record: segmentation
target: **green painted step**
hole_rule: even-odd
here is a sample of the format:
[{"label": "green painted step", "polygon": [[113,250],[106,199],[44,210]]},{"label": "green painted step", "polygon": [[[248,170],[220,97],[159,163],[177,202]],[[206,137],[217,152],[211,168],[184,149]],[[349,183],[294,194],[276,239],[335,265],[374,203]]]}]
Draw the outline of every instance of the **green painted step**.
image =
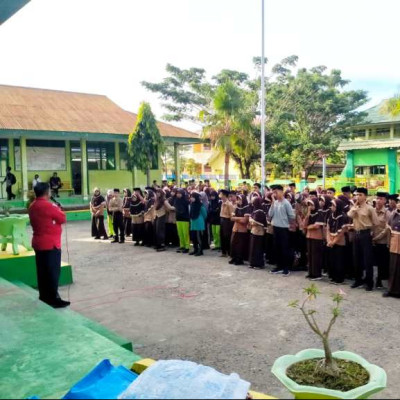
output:
[{"label": "green painted step", "polygon": [[21,399],[30,397],[35,395],[42,399],[51,398],[57,399],[63,397],[73,385],[89,372],[100,362],[105,359],[110,359],[114,365],[123,365],[128,368],[141,357],[123,348],[112,341],[70,318],[70,313],[66,310],[55,310],[36,300],[27,291],[0,278],[0,352],[1,356],[0,369],[1,382],[0,389],[0,399],[17,398]]},{"label": "green painted step", "polygon": [[[10,255],[6,255],[0,251],[0,277],[10,281],[20,281],[35,288],[37,287],[36,263],[34,251],[22,253],[18,256]],[[73,275],[72,266],[66,263],[62,263],[61,273],[59,282],[60,286],[68,285],[73,283]]]},{"label": "green painted step", "polygon": [[[133,347],[131,342],[127,339],[111,331],[105,327],[98,323],[85,317],[84,316],[69,309],[65,309],[62,314],[64,316],[74,323],[82,325],[107,338],[116,344],[128,350],[133,352]],[[12,283],[26,292],[27,295],[34,300],[36,300],[38,296],[38,292],[31,287],[21,282],[16,281]]]}]

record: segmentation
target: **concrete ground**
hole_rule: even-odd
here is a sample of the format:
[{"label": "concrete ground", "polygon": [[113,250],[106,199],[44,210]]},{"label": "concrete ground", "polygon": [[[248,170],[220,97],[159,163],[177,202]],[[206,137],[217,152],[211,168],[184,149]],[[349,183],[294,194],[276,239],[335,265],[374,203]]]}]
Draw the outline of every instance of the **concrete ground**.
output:
[{"label": "concrete ground", "polygon": [[[291,300],[302,298],[302,290],[308,283],[304,278],[305,273],[294,273],[288,278],[273,276],[265,271],[255,271],[243,266],[232,266],[212,251],[206,251],[205,256],[199,258],[177,254],[172,250],[159,254],[150,249],[134,247],[130,241],[123,245],[91,240],[89,222],[72,222],[67,225],[69,257],[74,269],[74,286],[60,289],[62,296],[71,300],[73,309],[132,340],[136,352],[144,357],[159,359],[186,359],[211,366],[224,373],[235,372],[252,383],[252,388],[284,399],[290,396],[270,371],[274,360],[285,354],[292,354],[307,348],[321,348],[319,340],[308,328],[298,311],[287,306]],[[343,314],[332,331],[332,350],[350,350],[385,368],[388,374],[388,389],[379,396],[385,398],[397,398],[400,391],[399,333],[400,329],[400,300],[382,298],[381,292],[367,293],[363,290],[351,290],[348,285],[343,285],[348,300],[343,304]],[[337,288],[322,281],[318,285],[323,293],[318,306],[321,310],[319,317],[326,321],[329,316],[330,296]],[[67,253],[64,239],[63,246],[63,260],[67,261]]]}]

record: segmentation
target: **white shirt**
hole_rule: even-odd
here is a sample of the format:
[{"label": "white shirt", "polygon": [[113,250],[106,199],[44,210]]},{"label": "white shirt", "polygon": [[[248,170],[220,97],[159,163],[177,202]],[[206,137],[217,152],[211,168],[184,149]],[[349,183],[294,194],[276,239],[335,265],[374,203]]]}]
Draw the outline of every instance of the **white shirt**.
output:
[{"label": "white shirt", "polygon": [[33,179],[32,186],[32,188],[36,188],[34,187],[38,184],[36,183],[41,183],[41,181],[40,177],[36,179]]}]

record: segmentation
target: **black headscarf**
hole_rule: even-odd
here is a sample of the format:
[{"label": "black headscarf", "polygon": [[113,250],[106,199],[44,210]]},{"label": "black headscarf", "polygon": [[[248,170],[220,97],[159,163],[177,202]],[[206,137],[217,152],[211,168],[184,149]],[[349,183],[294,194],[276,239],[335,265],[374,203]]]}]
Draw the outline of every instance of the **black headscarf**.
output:
[{"label": "black headscarf", "polygon": [[156,210],[160,210],[164,205],[166,199],[166,195],[164,191],[161,189],[157,189],[156,204]]},{"label": "black headscarf", "polygon": [[147,199],[145,205],[145,212],[147,212],[154,206],[155,202],[155,195],[154,191],[149,189],[148,191],[147,189]]},{"label": "black headscarf", "polygon": [[136,193],[133,193],[133,194],[131,198],[130,211],[131,215],[135,215],[134,216],[141,214],[144,210],[145,206]]},{"label": "black headscarf", "polygon": [[344,225],[347,224],[347,217],[344,211],[345,203],[342,201],[338,199],[333,199],[332,202],[336,204],[336,208],[335,212],[331,212],[331,213],[328,218],[328,224],[330,233],[335,234],[340,233],[343,228]]},{"label": "black headscarf", "polygon": [[[99,189],[95,189],[93,197],[92,196],[91,203],[93,207],[97,207],[99,206],[106,201],[104,197],[101,194]],[[94,194],[99,191],[99,195]]]},{"label": "black headscarf", "polygon": [[123,208],[128,208],[130,209],[132,193],[131,193],[130,189],[126,188],[124,189],[125,195],[123,201]]},{"label": "black headscarf", "polygon": [[200,194],[196,192],[193,192],[190,197],[195,199],[195,201],[190,203],[190,219],[192,220],[196,220],[199,218],[201,210],[201,208],[203,205],[201,199]]},{"label": "black headscarf", "polygon": [[264,226],[267,226],[267,220],[266,215],[262,208],[262,199],[259,197],[255,197],[252,203],[252,211],[251,218],[255,221]]},{"label": "black headscarf", "polygon": [[236,207],[235,214],[236,217],[244,217],[245,215],[249,215],[251,214],[251,210],[246,196],[242,194],[241,194],[237,196],[240,200],[241,198],[242,203],[240,207],[238,206]]},{"label": "black headscarf", "polygon": [[189,221],[190,217],[189,212],[189,200],[188,200],[186,191],[183,189],[179,189],[176,191],[182,195],[181,199],[177,197],[178,196],[172,197],[173,201],[171,205],[175,208],[176,212],[176,217],[178,221]]},{"label": "black headscarf", "polygon": [[325,224],[327,224],[329,216],[330,216],[331,212],[332,198],[329,196],[325,195],[321,195],[320,198],[321,199],[324,201],[324,204],[320,212],[322,216],[322,222]]},{"label": "black headscarf", "polygon": [[[215,190],[214,190],[210,192],[210,197],[208,211],[208,222],[212,225],[219,225],[220,223],[220,215],[222,202],[218,194]],[[215,197],[212,200],[211,197]]]},{"label": "black headscarf", "polygon": [[308,219],[308,225],[313,225],[320,222],[324,222],[323,218],[324,216],[320,211],[319,199],[313,198],[312,199],[308,199],[307,202],[309,204],[313,204],[315,208],[316,209],[312,210]]}]

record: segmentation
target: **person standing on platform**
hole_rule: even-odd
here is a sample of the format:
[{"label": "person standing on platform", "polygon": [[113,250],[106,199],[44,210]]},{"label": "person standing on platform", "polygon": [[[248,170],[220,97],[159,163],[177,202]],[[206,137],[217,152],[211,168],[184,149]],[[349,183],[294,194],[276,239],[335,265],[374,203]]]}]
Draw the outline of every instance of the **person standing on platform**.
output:
[{"label": "person standing on platform", "polygon": [[132,194],[130,190],[131,189],[125,188],[123,192],[124,196],[123,201],[123,217],[124,229],[125,237],[130,237],[132,233],[132,221],[130,212],[130,208],[132,199]]},{"label": "person standing on platform", "polygon": [[286,277],[290,275],[289,269],[290,259],[290,254],[288,254],[289,244],[289,229],[290,225],[295,219],[295,214],[291,205],[284,197],[283,187],[280,185],[276,185],[273,196],[273,201],[269,213],[274,232],[274,243],[277,267],[272,270],[271,273],[276,274],[282,274]]},{"label": "person standing on platform", "polygon": [[92,236],[97,240],[101,239],[102,236],[104,240],[108,240],[108,236],[104,224],[104,211],[106,207],[106,202],[105,198],[101,194],[100,189],[95,188],[93,196],[90,203],[90,209],[92,216]]},{"label": "person standing on platform", "polygon": [[221,257],[228,257],[230,254],[230,244],[233,226],[231,219],[235,209],[232,203],[228,199],[229,194],[230,196],[230,191],[222,189],[220,192],[219,196],[222,202],[221,207],[220,217],[221,227],[220,231],[221,243],[221,248],[222,252]]},{"label": "person standing on platform", "polygon": [[35,252],[36,260],[37,277],[40,300],[54,308],[64,308],[69,306],[70,302],[62,300],[58,292],[59,281],[61,270],[61,245],[62,225],[66,223],[66,215],[59,207],[50,203],[50,186],[46,183],[38,183],[34,189],[36,197],[29,209],[30,222],[33,230],[32,246]]},{"label": "person standing on platform", "polygon": [[[372,240],[373,230],[375,226],[379,225],[379,221],[374,208],[367,203],[368,190],[365,188],[358,188],[355,195],[355,204],[349,211],[348,215],[353,221],[355,235],[353,245],[355,269],[355,281],[351,287],[352,289],[361,287],[365,284],[366,291],[371,292],[373,289],[373,253]],[[363,274],[365,271],[365,280],[363,283]]]},{"label": "person standing on platform", "polygon": [[134,246],[138,246],[143,245],[144,235],[144,201],[143,194],[140,188],[134,188],[131,200],[130,211],[132,222],[132,241],[134,242]]},{"label": "person standing on platform", "polygon": [[[249,234],[248,231],[249,217],[250,219],[251,213],[250,207],[248,204],[247,197],[242,194],[237,196],[237,205],[234,216],[232,216],[232,220],[234,223],[232,236],[231,241],[231,259],[229,262],[230,264],[239,265],[243,265],[244,261],[248,259]],[[261,251],[264,253],[262,245]],[[264,255],[263,253],[262,259]]]},{"label": "person standing on platform", "polygon": [[389,274],[388,291],[383,294],[384,297],[391,297],[400,298],[400,204],[397,204],[397,210],[393,211],[390,217],[389,224],[391,230],[390,249],[390,265]]},{"label": "person standing on platform", "polygon": [[383,192],[378,192],[377,195],[375,210],[379,221],[378,225],[374,227],[373,246],[375,264],[378,268],[378,274],[375,285],[376,289],[383,289],[383,280],[388,280],[389,272],[389,262],[390,254],[389,250],[390,236],[390,230],[388,224],[391,213],[386,208],[388,194]]},{"label": "person standing on platform", "polygon": [[54,196],[58,198],[60,197],[59,195],[59,191],[63,185],[60,178],[58,176],[57,172],[54,172],[52,177],[50,179],[50,184],[51,190]]},{"label": "person standing on platform", "polygon": [[114,241],[113,239],[112,243],[119,243],[123,244],[125,241],[125,230],[123,218],[123,200],[120,196],[120,189],[114,189],[113,198],[110,200],[109,207],[113,217]]},{"label": "person standing on platform", "polygon": [[11,172],[11,167],[7,167],[6,172],[6,176],[2,183],[3,185],[5,182],[6,186],[7,198],[8,201],[12,200],[16,198],[16,196],[12,191],[12,186],[16,184],[16,179],[15,175]]},{"label": "person standing on platform", "polygon": [[222,202],[219,197],[217,192],[214,189],[210,194],[210,198],[208,212],[208,222],[210,226],[214,246],[213,250],[218,252],[221,248],[221,234],[220,232],[221,228],[220,221],[220,217]]},{"label": "person standing on platform", "polygon": [[190,249],[190,223],[189,206],[189,202],[186,191],[183,189],[178,189],[173,205],[175,209],[176,215],[176,221],[179,239],[180,247],[177,251],[177,253],[188,254]]},{"label": "person standing on platform", "polygon": [[207,218],[207,211],[202,203],[200,194],[197,192],[192,192],[190,199],[190,234],[194,248],[190,255],[199,256],[203,256],[203,231],[205,230],[205,226]]}]

